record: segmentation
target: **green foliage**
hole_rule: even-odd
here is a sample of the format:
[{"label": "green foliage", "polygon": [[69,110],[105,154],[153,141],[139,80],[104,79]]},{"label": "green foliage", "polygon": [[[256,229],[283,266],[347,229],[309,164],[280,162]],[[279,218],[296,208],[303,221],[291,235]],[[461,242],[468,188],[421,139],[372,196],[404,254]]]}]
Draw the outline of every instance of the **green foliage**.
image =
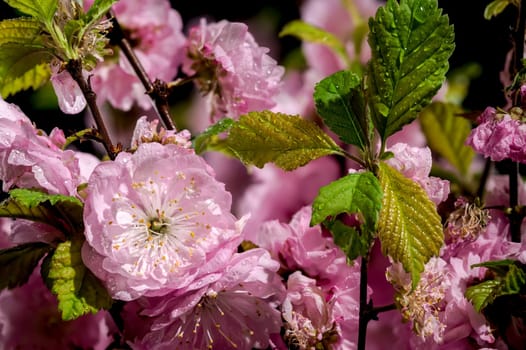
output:
[{"label": "green foliage", "polygon": [[395,0],[388,0],[386,5],[379,8],[375,17],[369,20],[369,43],[373,52],[368,68],[368,91],[373,121],[383,140],[416,118],[418,112],[429,103],[442,84],[449,67],[448,60],[454,49],[454,32],[448,21],[448,17],[442,15],[436,0],[400,0],[400,4]]},{"label": "green foliage", "polygon": [[31,243],[22,244],[12,248],[0,250],[0,290],[7,288],[11,289],[25,284],[33,272],[38,263],[43,256],[52,250],[51,246],[45,243],[39,242]]},{"label": "green foliage", "polygon": [[347,62],[348,62],[348,58],[344,44],[335,36],[331,33],[321,28],[312,25],[300,20],[294,20],[285,25],[279,34],[279,37],[290,35],[304,41],[309,42],[326,45]]},{"label": "green foliage", "polygon": [[285,170],[293,170],[313,160],[323,156],[334,154],[343,155],[343,150],[320,128],[314,123],[298,116],[294,116],[268,111],[252,112],[240,117],[239,121],[235,122],[231,127],[226,141],[226,145],[232,153],[244,163],[254,165],[261,168],[267,163],[272,162],[277,166]]},{"label": "green foliage", "polygon": [[413,287],[417,285],[421,273],[424,269],[425,263],[433,256],[437,256],[444,241],[441,220],[436,210],[436,206],[428,197],[425,191],[415,182],[405,177],[395,169],[380,161],[378,174],[383,192],[382,208],[378,222],[378,234],[384,254],[403,264],[405,270],[411,274]]},{"label": "green foliage", "polygon": [[29,18],[21,17],[23,18],[7,19],[0,22],[0,47],[5,44],[9,43],[44,48],[43,44],[39,35],[42,29],[42,25],[36,20]]},{"label": "green foliage", "polygon": [[496,16],[503,12],[510,4],[519,7],[520,5],[520,0],[495,0],[493,1],[487,5],[484,11],[484,17],[486,20],[490,20],[491,18]]},{"label": "green foliage", "polygon": [[65,234],[72,233],[82,230],[83,224],[83,220],[82,215],[83,205],[77,198],[63,195],[51,195],[40,192],[27,189],[14,189],[9,192],[10,197],[0,204],[0,217],[21,218],[48,224],[55,227]]},{"label": "green foliage", "polygon": [[339,71],[319,82],[315,87],[314,98],[318,114],[322,117],[324,123],[346,143],[355,145],[363,150],[369,143],[369,131],[373,129],[366,117],[366,109],[363,91],[361,87],[361,77],[350,71]]},{"label": "green foliage", "polygon": [[465,145],[465,141],[471,131],[471,125],[470,120],[454,115],[462,111],[459,107],[449,104],[438,102],[434,102],[422,111],[419,118],[422,130],[425,135],[430,149],[444,158],[459,171],[462,175],[466,175],[469,169],[475,153],[471,147]]},{"label": "green foliage", "polygon": [[0,95],[4,98],[17,92],[31,88],[36,89],[43,85],[49,78],[51,74],[49,66],[52,57],[48,51],[44,49],[27,46],[11,43],[0,45]]},{"label": "green foliage", "polygon": [[358,257],[367,255],[370,249],[374,236],[369,232],[359,232],[356,228],[349,226],[338,220],[332,221],[328,221],[324,222],[324,226],[331,232],[335,244],[342,249],[342,251],[346,254],[348,261],[352,261]]},{"label": "green foliage", "polygon": [[[370,172],[349,174],[321,188],[318,196],[313,200],[312,209],[311,226],[322,222],[331,231],[335,242],[346,254],[349,260],[353,260],[358,256],[367,254],[375,232],[382,201],[382,191],[377,178]],[[359,230],[348,226],[335,218],[341,213],[354,214],[363,222]]]},{"label": "green foliage", "polygon": [[58,5],[58,0],[4,0],[7,4],[23,13],[32,17],[38,20],[43,23],[51,23],[52,20]]},{"label": "green foliage", "polygon": [[233,119],[227,118],[223,118],[215,124],[210,126],[193,140],[193,145],[195,150],[197,154],[212,150],[223,150],[225,146],[223,140],[218,136],[222,133],[229,130],[235,123]]},{"label": "green foliage", "polygon": [[94,2],[85,15],[84,18],[85,27],[88,27],[92,25],[97,22],[105,16],[111,8],[113,4],[119,0],[95,0]]},{"label": "green foliage", "polygon": [[371,232],[375,230],[376,224],[381,207],[382,199],[382,190],[377,178],[370,172],[357,173],[349,174],[321,188],[318,195],[314,200],[312,206],[312,216],[310,224],[313,225],[320,223],[328,217],[335,217],[340,214],[345,213],[359,213],[364,220],[364,224],[367,230]]},{"label": "green foliage", "polygon": [[474,265],[471,267],[487,267],[493,274],[493,279],[489,279],[475,285],[468,287],[465,293],[466,298],[471,301],[475,309],[479,312],[493,302],[496,298],[504,295],[523,294],[526,292],[526,266],[515,261],[511,260],[502,260],[500,261],[491,261]]},{"label": "green foliage", "polygon": [[110,309],[112,302],[111,297],[101,283],[85,266],[82,261],[81,254],[82,240],[65,241],[59,244],[54,252],[50,253],[44,260],[42,267],[42,275],[48,288],[57,296],[58,302],[58,307],[61,312],[63,320],[72,320],[89,313],[95,313],[101,309]]}]

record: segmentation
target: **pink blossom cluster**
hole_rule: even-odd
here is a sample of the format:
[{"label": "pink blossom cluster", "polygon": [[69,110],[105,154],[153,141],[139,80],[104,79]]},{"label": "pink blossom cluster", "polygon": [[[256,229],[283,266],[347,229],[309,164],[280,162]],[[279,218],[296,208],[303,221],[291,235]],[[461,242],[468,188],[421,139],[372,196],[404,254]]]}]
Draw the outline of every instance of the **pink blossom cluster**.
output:
[{"label": "pink blossom cluster", "polygon": [[525,150],[526,142],[526,126],[523,121],[523,113],[521,108],[514,108],[508,113],[499,113],[494,107],[487,107],[483,113],[477,119],[478,124],[472,131],[466,140],[466,144],[472,147],[477,152],[494,161],[499,161],[507,159],[522,163],[526,162],[526,154]]},{"label": "pink blossom cluster", "polygon": [[224,116],[235,117],[248,112],[272,108],[275,104],[272,99],[279,91],[284,68],[277,65],[276,61],[267,54],[269,49],[258,46],[254,38],[250,33],[246,24],[229,22],[224,20],[216,23],[208,23],[203,18],[200,24],[190,29],[187,46],[187,52],[182,69],[188,76],[195,76],[197,85],[202,93],[209,96],[211,109],[211,116],[216,119]]}]

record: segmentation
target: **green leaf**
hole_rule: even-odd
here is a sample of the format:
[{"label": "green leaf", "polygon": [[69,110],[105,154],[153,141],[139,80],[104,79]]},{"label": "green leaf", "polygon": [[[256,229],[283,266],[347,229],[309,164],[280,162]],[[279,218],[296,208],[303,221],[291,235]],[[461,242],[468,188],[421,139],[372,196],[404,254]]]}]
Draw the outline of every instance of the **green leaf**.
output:
[{"label": "green leaf", "polygon": [[320,128],[314,123],[300,117],[267,111],[251,112],[242,116],[231,128],[225,143],[233,154],[246,164],[252,164],[260,168],[271,161],[284,170],[293,170],[306,164],[310,161],[326,155],[337,154],[343,155],[343,150]]},{"label": "green leaf", "polygon": [[22,18],[7,19],[0,22],[0,46],[10,43],[21,45],[26,45],[34,47],[44,47],[41,41],[40,34],[42,30],[42,26],[41,23],[31,18],[27,18],[21,17]]},{"label": "green leaf", "polygon": [[37,89],[49,80],[51,74],[49,64],[52,58],[50,52],[44,49],[37,47],[26,46],[12,43],[7,43],[0,46],[0,95],[4,98],[10,95],[30,88]]},{"label": "green leaf", "polygon": [[419,118],[421,128],[427,140],[429,147],[435,152],[444,158],[459,171],[462,175],[466,175],[469,169],[475,153],[471,147],[465,145],[465,141],[471,131],[471,124],[469,120],[455,115],[462,111],[459,107],[449,104],[438,102],[434,102],[422,111]]},{"label": "green leaf", "polygon": [[405,177],[396,170],[385,163],[380,162],[378,174],[383,192],[383,199],[378,226],[378,234],[384,255],[388,255],[396,261],[401,262],[405,270],[411,274],[413,287],[415,287],[427,261],[433,256],[437,256],[444,241],[441,219],[436,210],[436,206],[429,198],[424,190],[415,182]]},{"label": "green leaf", "polygon": [[507,259],[498,261],[490,261],[478,264],[472,265],[472,267],[485,267],[491,270],[494,274],[494,278],[469,287],[465,293],[467,299],[471,301],[475,308],[479,312],[494,301],[498,297],[505,295],[522,294],[526,288],[526,271],[525,266],[516,261]]},{"label": "green leaf", "polygon": [[113,4],[119,0],[95,0],[94,2],[86,14],[85,19],[86,26],[90,26],[94,23],[97,22],[108,13]]},{"label": "green leaf", "polygon": [[57,9],[58,4],[58,0],[4,0],[7,4],[23,13],[33,17],[43,23],[51,23],[54,15]]},{"label": "green leaf", "polygon": [[353,227],[348,226],[338,220],[334,221],[328,221],[323,224],[331,233],[334,239],[334,243],[341,248],[346,255],[349,261],[353,261],[360,256],[365,256],[369,251],[374,236],[369,232],[359,232]]},{"label": "green leaf", "polygon": [[495,291],[500,287],[501,282],[496,280],[488,280],[483,282],[476,285],[471,286],[466,289],[465,295],[468,300],[472,303],[476,311],[479,312],[494,300]]},{"label": "green leaf", "polygon": [[112,299],[102,284],[85,266],[82,261],[81,254],[82,240],[75,240],[73,241],[67,241],[59,244],[53,253],[48,254],[42,265],[42,275],[49,289],[57,296],[58,302],[58,307],[61,312],[63,320],[72,320],[89,313],[95,313],[101,309],[109,309],[112,303]]},{"label": "green leaf", "polygon": [[375,230],[376,223],[380,212],[382,201],[382,190],[377,178],[370,172],[357,173],[349,174],[325,186],[321,187],[318,195],[314,200],[312,206],[311,226],[320,223],[328,217],[334,217],[342,213],[359,213],[363,217],[366,230],[371,232]]},{"label": "green leaf", "polygon": [[0,290],[7,288],[11,289],[22,285],[26,283],[41,259],[47,253],[52,250],[51,246],[45,243],[39,242],[31,243],[22,244],[12,248],[0,250]]},{"label": "green leaf", "polygon": [[324,123],[346,143],[355,145],[363,150],[368,143],[368,130],[373,130],[368,125],[365,112],[365,102],[361,86],[361,77],[350,71],[339,71],[319,82],[315,87],[314,94],[314,98],[318,114],[322,117]]},{"label": "green leaf", "polygon": [[518,5],[515,3],[520,3],[519,1],[509,0],[494,0],[493,2],[489,3],[486,7],[484,11],[484,17],[486,20],[490,20],[491,18],[496,16],[503,12],[507,7],[507,6],[511,4]]},{"label": "green leaf", "polygon": [[388,0],[386,5],[379,8],[375,17],[369,20],[370,31],[369,39],[372,55],[368,68],[368,92],[373,120],[378,131],[383,140],[416,118],[417,113],[430,102],[442,84],[449,67],[448,60],[454,50],[454,33],[446,15],[442,16],[436,0],[400,0],[400,4],[395,0]]},{"label": "green leaf", "polygon": [[219,120],[216,124],[212,125],[195,138],[193,142],[194,148],[196,153],[199,154],[209,150],[217,150],[218,145],[221,144],[221,140],[218,135],[230,129],[233,124],[235,123],[233,119],[228,118],[224,118]]},{"label": "green leaf", "polygon": [[21,218],[44,223],[55,227],[65,233],[74,233],[82,229],[83,222],[83,218],[82,214],[83,208],[82,202],[74,197],[59,195],[51,195],[36,191],[25,189],[14,189],[9,192],[10,197],[0,204],[0,217]]},{"label": "green leaf", "polygon": [[346,62],[348,62],[348,58],[345,46],[337,37],[323,29],[300,20],[293,20],[285,25],[279,34],[279,37],[290,35],[295,37],[303,41],[325,45],[331,49],[342,58]]}]

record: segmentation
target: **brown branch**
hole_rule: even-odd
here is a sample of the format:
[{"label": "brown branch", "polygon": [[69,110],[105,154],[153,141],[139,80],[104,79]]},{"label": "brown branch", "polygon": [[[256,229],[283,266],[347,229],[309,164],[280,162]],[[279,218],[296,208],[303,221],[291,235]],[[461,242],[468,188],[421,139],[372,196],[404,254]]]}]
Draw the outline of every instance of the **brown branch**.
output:
[{"label": "brown branch", "polygon": [[144,87],[147,93],[154,102],[157,111],[166,129],[175,131],[176,127],[171,117],[169,110],[168,98],[170,90],[166,82],[156,79],[153,83],[150,79],[143,66],[134,52],[114,13],[111,10],[108,15],[112,21],[111,41],[118,45],[128,60]]}]

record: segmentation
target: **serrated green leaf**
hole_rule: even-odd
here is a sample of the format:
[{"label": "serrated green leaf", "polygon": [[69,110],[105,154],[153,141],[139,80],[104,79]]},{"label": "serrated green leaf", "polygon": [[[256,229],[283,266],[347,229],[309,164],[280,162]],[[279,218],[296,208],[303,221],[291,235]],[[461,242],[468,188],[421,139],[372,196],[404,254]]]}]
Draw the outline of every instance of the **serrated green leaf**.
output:
[{"label": "serrated green leaf", "polygon": [[7,43],[0,46],[0,95],[4,98],[17,92],[31,88],[36,89],[48,81],[51,74],[49,66],[52,56],[48,51],[39,47],[33,47],[11,43]]},{"label": "serrated green leaf", "polygon": [[334,217],[343,213],[359,213],[363,217],[365,226],[368,231],[374,231],[381,207],[382,203],[382,191],[378,179],[370,172],[357,173],[349,174],[320,188],[318,196],[314,200],[312,206],[312,215],[310,224],[313,225],[320,223],[330,216]]},{"label": "serrated green leaf", "polygon": [[344,44],[337,37],[323,29],[300,20],[293,20],[285,25],[279,34],[279,37],[290,35],[295,37],[303,41],[325,45],[331,49],[342,58],[346,62],[348,62],[348,58]]},{"label": "serrated green leaf", "polygon": [[509,4],[514,4],[519,1],[509,0],[495,0],[493,1],[487,5],[484,11],[484,17],[486,20],[490,20],[491,18],[496,16],[503,12]]},{"label": "serrated green leaf", "polygon": [[0,46],[9,43],[14,43],[20,45],[26,45],[34,47],[43,46],[40,37],[42,26],[39,22],[31,18],[27,18],[21,17],[22,18],[7,19],[0,22]]},{"label": "serrated green leaf", "polygon": [[476,311],[479,312],[494,300],[495,291],[500,287],[500,281],[494,280],[488,280],[473,286],[467,287],[465,294],[466,298],[472,303]]},{"label": "serrated green leaf", "polygon": [[424,266],[431,257],[438,255],[444,241],[441,220],[436,210],[436,206],[429,198],[424,190],[415,182],[405,177],[399,172],[385,163],[380,162],[378,175],[383,193],[382,207],[378,224],[378,234],[384,255],[388,255],[396,261],[401,262],[405,270],[411,274],[413,287],[417,285],[421,273],[424,269]]},{"label": "serrated green leaf", "polygon": [[36,191],[25,189],[14,189],[9,192],[10,197],[0,204],[0,217],[21,218],[44,223],[55,227],[65,233],[74,233],[82,229],[83,221],[82,213],[83,209],[82,202],[74,197],[59,195],[51,195]]},{"label": "serrated green leaf", "polygon": [[348,226],[338,220],[334,221],[330,221],[323,224],[332,234],[335,244],[342,249],[342,251],[346,254],[348,261],[352,261],[361,256],[365,256],[369,252],[374,236],[370,233],[364,232],[360,233],[353,227]]},{"label": "serrated green leaf", "polygon": [[459,171],[461,175],[466,175],[470,167],[475,154],[472,148],[465,145],[465,141],[471,131],[471,124],[469,120],[455,115],[461,112],[461,108],[448,103],[435,102],[423,109],[419,116],[420,126],[427,140],[429,147],[435,152],[444,158]]},{"label": "serrated green leaf", "polygon": [[446,15],[442,16],[436,0],[400,0],[400,4],[395,0],[388,0],[386,5],[379,8],[375,17],[369,20],[369,43],[373,53],[368,68],[368,92],[373,120],[378,131],[383,140],[416,118],[417,113],[430,102],[444,81],[449,67],[448,60],[454,50],[454,33]]},{"label": "serrated green leaf", "polygon": [[193,143],[196,154],[200,154],[209,150],[216,150],[218,145],[221,141],[218,136],[220,134],[224,132],[229,130],[234,123],[234,120],[229,118],[223,118],[213,125],[209,127],[194,139]]},{"label": "serrated green leaf", "polygon": [[43,256],[53,249],[51,246],[45,243],[39,242],[31,243],[22,244],[12,248],[0,250],[0,290],[7,288],[11,289],[22,285],[26,283]]},{"label": "serrated green leaf", "polygon": [[61,312],[63,320],[72,320],[89,313],[95,313],[101,309],[109,309],[112,303],[112,299],[102,284],[85,266],[82,261],[81,254],[82,240],[75,240],[73,241],[67,241],[59,244],[53,253],[48,254],[42,265],[42,275],[48,288],[57,296],[58,302],[58,307]]},{"label": "serrated green leaf", "polygon": [[335,154],[343,155],[343,150],[320,128],[314,123],[298,116],[294,116],[268,111],[252,112],[242,116],[230,129],[229,135],[226,139],[226,144],[233,154],[246,164],[252,164],[261,168],[267,163],[272,162],[277,166],[285,170],[293,170],[323,156]]},{"label": "serrated green leaf", "polygon": [[57,9],[58,4],[58,0],[4,0],[7,4],[23,13],[35,18],[43,23],[51,23],[53,16]]},{"label": "serrated green leaf", "polygon": [[363,150],[368,143],[368,131],[372,128],[369,128],[366,118],[364,96],[361,87],[361,77],[350,71],[339,71],[319,82],[315,87],[314,94],[314,98],[318,114],[322,117],[324,123],[346,143],[355,145]]}]

